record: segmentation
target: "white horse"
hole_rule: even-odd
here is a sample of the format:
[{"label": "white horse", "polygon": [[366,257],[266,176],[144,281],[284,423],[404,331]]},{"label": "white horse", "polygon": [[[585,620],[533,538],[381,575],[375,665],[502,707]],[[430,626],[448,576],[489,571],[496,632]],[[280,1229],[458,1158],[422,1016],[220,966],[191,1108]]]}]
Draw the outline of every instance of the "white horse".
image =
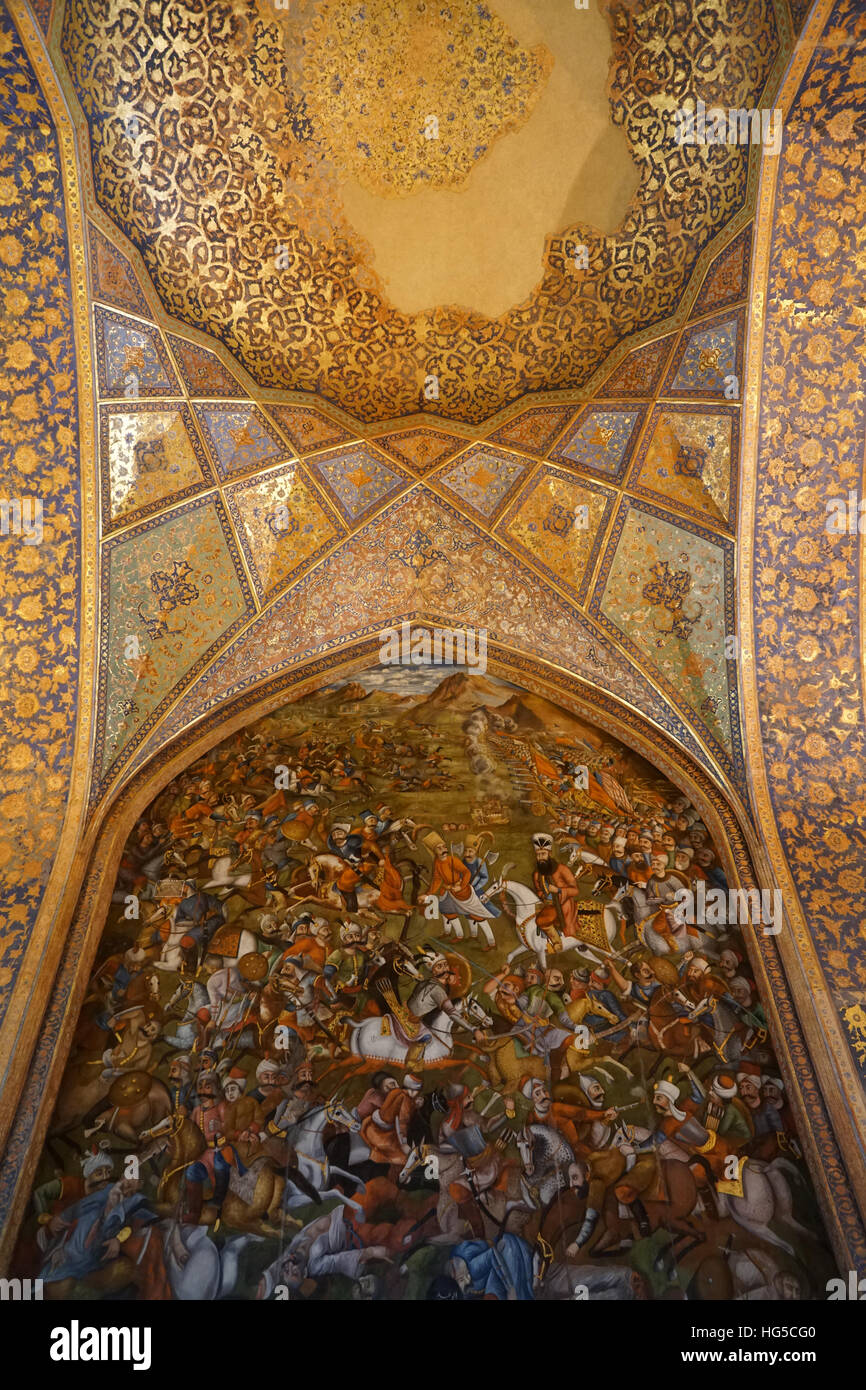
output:
[{"label": "white horse", "polygon": [[[350,1046],[354,1056],[398,1064],[405,1064],[411,1045],[398,1034],[393,1015],[382,1017],[372,1017],[359,1022],[345,1021],[352,1030]],[[439,1010],[423,1028],[432,1035],[425,1048],[423,1059],[424,1066],[449,1058],[453,1048],[451,1033],[455,1023],[469,1030],[476,1026],[492,1026],[493,1020],[474,996],[468,996],[452,1015]]]},{"label": "white horse", "polygon": [[769,1223],[773,1222],[809,1239],[812,1233],[794,1219],[791,1188],[784,1175],[788,1171],[794,1178],[799,1176],[796,1166],[781,1156],[768,1162],[749,1158],[744,1161],[741,1171],[743,1196],[714,1192],[720,1219],[729,1214],[744,1230],[770,1244],[784,1250],[791,1256],[796,1253],[792,1245],[769,1229]]},{"label": "white horse", "polygon": [[231,854],[225,854],[215,859],[211,865],[212,879],[204,885],[204,890],[209,892],[215,889],[232,889],[249,886],[252,876],[252,870],[238,873],[233,871],[232,866],[233,861]]},{"label": "white horse", "polygon": [[[333,1176],[348,1178],[363,1192],[365,1185],[356,1175],[330,1163],[324,1144],[323,1133],[327,1126],[337,1124],[347,1128],[354,1137],[360,1129],[360,1120],[337,1100],[331,1099],[325,1104],[312,1109],[283,1131],[287,1140],[294,1150],[299,1171],[304,1179],[325,1199],[334,1198],[359,1212],[363,1211],[360,1204],[332,1185]],[[287,1209],[309,1204],[311,1198],[287,1177],[284,1204]],[[274,1122],[279,1126],[279,1108]]]},{"label": "white horse", "polygon": [[509,1204],[509,1209],[543,1210],[547,1208],[560,1192],[568,1188],[572,1179],[576,1182],[582,1181],[586,1174],[586,1164],[577,1162],[572,1148],[561,1134],[550,1125],[532,1124],[517,1132],[515,1139],[521,1160],[524,1178],[521,1184],[522,1199]]},{"label": "white horse", "polygon": [[[612,943],[617,932],[633,927],[637,945],[643,945],[655,955],[678,954],[690,949],[701,949],[713,943],[713,937],[694,927],[688,928],[684,919],[684,908],[677,907],[669,921],[670,934],[676,944],[673,951],[667,939],[651,925],[657,909],[649,906],[646,889],[641,884],[634,884],[621,879],[602,911],[608,939]],[[591,891],[596,898],[609,885],[610,879],[599,877]],[[623,907],[627,902],[629,911]]]},{"label": "white horse", "polygon": [[[509,964],[525,950],[535,952],[541,970],[546,969],[546,959],[550,944],[547,936],[536,925],[536,914],[542,902],[533,891],[521,882],[510,880],[499,880],[484,896],[489,898],[502,891],[510,901],[517,935],[521,944],[509,953],[507,960]],[[606,905],[602,910],[602,918],[608,943],[612,947],[619,925],[620,917]],[[561,951],[576,949],[586,951],[587,942],[567,935],[562,937]]]},{"label": "white horse", "polygon": [[211,1301],[230,1298],[234,1292],[238,1279],[240,1255],[249,1244],[262,1242],[263,1238],[249,1233],[230,1237],[220,1249],[211,1238],[207,1226],[183,1226],[173,1220],[161,1224],[164,1234],[165,1263],[174,1298],[179,1301]]}]

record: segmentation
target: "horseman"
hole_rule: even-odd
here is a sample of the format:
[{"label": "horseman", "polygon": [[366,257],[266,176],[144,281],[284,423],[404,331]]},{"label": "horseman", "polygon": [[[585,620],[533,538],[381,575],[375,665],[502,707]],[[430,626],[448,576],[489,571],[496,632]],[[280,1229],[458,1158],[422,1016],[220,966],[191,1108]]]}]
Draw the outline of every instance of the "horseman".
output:
[{"label": "horseman", "polygon": [[352,831],[348,822],[338,822],[333,825],[327,841],[327,850],[344,862],[334,882],[347,912],[358,912],[357,888],[360,883],[365,882],[377,886],[371,874],[379,862],[370,853],[360,833]]},{"label": "horseman", "polygon": [[580,925],[576,909],[580,891],[578,883],[570,868],[552,858],[553,836],[540,832],[531,837],[536,859],[536,867],[533,873],[533,888],[542,905],[536,912],[535,920],[537,928],[546,936],[554,953],[562,950],[562,937],[580,938]]},{"label": "horseman", "polygon": [[330,953],[326,961],[323,974],[324,994],[356,1017],[361,1018],[382,1013],[378,1003],[368,993],[365,988],[368,963],[368,958],[363,946],[363,930],[357,923],[349,921],[343,924],[340,931],[340,946]]},{"label": "horseman", "polygon": [[361,1122],[360,1135],[370,1150],[370,1161],[391,1166],[402,1167],[411,1150],[409,1129],[416,1110],[423,1102],[423,1089],[421,1080],[407,1072],[401,1085],[388,1089],[382,1104]]},{"label": "horseman", "polygon": [[402,1007],[392,999],[392,1012],[411,1046],[406,1060],[412,1065],[421,1065],[426,1045],[434,1038],[431,1029],[433,1019],[441,1012],[456,1020],[461,1020],[461,1011],[451,992],[452,988],[468,987],[470,977],[467,969],[464,973],[468,978],[461,980],[456,972],[456,963],[460,958],[438,954],[429,959],[430,978],[417,983]]},{"label": "horseman", "polygon": [[666,1078],[656,1084],[653,1100],[654,1106],[662,1117],[657,1132],[687,1154],[691,1168],[699,1167],[711,1181],[725,1179],[726,1159],[741,1147],[740,1141],[734,1137],[721,1135],[716,1129],[709,1129],[698,1119],[698,1113],[704,1106],[706,1097],[703,1088],[686,1063],[680,1062],[677,1069],[690,1078],[691,1092],[690,1097],[682,1098],[679,1087],[672,1078]]},{"label": "horseman", "polygon": [[216,1072],[210,1071],[200,1075],[197,1084],[199,1103],[193,1110],[191,1119],[201,1132],[206,1144],[205,1152],[187,1169],[186,1180],[185,1223],[199,1225],[202,1209],[205,1180],[210,1180],[217,1213],[215,1228],[219,1225],[222,1206],[229,1187],[232,1167],[243,1177],[246,1168],[234,1144],[227,1142],[226,1133],[227,1104],[224,1098],[222,1084]]}]

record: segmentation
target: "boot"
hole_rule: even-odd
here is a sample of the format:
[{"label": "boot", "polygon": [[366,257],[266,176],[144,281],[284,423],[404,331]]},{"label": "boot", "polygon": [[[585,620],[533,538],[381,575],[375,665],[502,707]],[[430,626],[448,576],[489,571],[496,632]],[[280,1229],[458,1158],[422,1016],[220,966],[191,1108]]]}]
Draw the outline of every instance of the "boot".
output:
[{"label": "boot", "polygon": [[651,1232],[647,1212],[642,1202],[639,1198],[635,1198],[630,1205],[631,1212],[637,1224],[639,1234],[642,1238],[649,1236]]},{"label": "boot", "polygon": [[203,1201],[203,1184],[199,1182],[188,1181],[186,1185],[183,1224],[196,1225],[200,1224]]}]

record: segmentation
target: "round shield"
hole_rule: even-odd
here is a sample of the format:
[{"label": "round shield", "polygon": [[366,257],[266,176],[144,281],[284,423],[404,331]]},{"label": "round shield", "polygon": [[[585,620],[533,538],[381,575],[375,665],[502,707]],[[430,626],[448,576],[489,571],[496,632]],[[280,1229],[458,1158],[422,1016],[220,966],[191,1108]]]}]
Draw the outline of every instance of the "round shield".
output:
[{"label": "round shield", "polygon": [[111,1105],[119,1107],[129,1106],[145,1099],[149,1093],[154,1079],[145,1071],[135,1070],[115,1079],[110,1086],[107,1099]]},{"label": "round shield", "polygon": [[217,930],[208,945],[208,953],[231,958],[237,957],[240,943],[241,927],[229,923],[224,925]]},{"label": "round shield", "polygon": [[268,964],[265,956],[254,951],[247,953],[240,958],[237,964],[237,968],[241,977],[250,982],[258,982],[267,976],[268,970]]},{"label": "round shield", "polygon": [[449,992],[452,998],[457,999],[465,996],[472,984],[472,975],[470,963],[463,957],[454,953],[443,953],[449,965],[452,975],[456,981],[450,984]]},{"label": "round shield", "polygon": [[651,968],[658,981],[664,986],[673,986],[678,982],[679,972],[674,962],[665,957],[654,957],[651,963]]}]

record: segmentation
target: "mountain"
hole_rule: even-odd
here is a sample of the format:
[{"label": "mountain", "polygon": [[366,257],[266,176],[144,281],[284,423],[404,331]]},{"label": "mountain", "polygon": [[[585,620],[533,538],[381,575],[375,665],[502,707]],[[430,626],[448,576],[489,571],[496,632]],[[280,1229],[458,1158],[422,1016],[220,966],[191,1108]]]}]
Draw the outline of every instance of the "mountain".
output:
[{"label": "mountain", "polygon": [[470,675],[460,670],[444,678],[435,689],[419,702],[410,715],[415,722],[427,723],[445,713],[467,713],[480,705],[498,707],[502,700],[503,690],[482,677]]},{"label": "mountain", "polygon": [[529,730],[540,730],[546,727],[545,721],[534,712],[520,695],[514,695],[503,704],[496,707],[495,714],[512,719],[520,729]]}]

